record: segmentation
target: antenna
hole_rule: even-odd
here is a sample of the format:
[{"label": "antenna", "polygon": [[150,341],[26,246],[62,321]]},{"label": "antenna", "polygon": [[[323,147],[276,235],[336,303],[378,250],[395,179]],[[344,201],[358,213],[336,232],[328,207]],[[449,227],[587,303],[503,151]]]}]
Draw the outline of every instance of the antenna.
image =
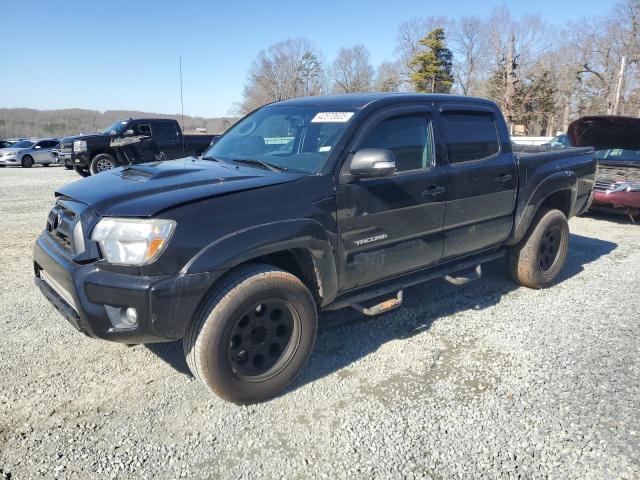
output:
[{"label": "antenna", "polygon": [[181,116],[182,142],[183,158],[187,157],[186,156],[184,137],[184,115],[183,92],[182,69],[181,55],[179,57],[179,70],[180,90],[181,112]]}]

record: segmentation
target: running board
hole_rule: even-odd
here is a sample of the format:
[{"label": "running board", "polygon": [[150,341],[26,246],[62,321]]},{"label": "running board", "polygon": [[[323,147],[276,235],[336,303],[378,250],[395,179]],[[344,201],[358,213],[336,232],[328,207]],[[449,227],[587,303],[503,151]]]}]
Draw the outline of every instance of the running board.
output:
[{"label": "running board", "polygon": [[378,284],[359,288],[345,293],[341,295],[329,304],[321,308],[326,311],[336,310],[356,304],[361,304],[369,300],[393,293],[423,282],[438,278],[442,278],[448,275],[454,275],[458,272],[475,267],[480,264],[485,263],[503,257],[507,251],[501,248],[500,250],[474,255],[467,259],[462,259],[450,264],[437,265],[423,270],[407,274],[382,282]]},{"label": "running board", "polygon": [[365,315],[370,316],[375,316],[389,311],[397,308],[401,306],[403,302],[403,291],[399,290],[394,298],[390,298],[371,307],[365,307],[360,304],[351,304],[350,306],[354,309]]},{"label": "running board", "polygon": [[444,278],[446,281],[454,285],[459,286],[467,284],[480,279],[482,275],[482,271],[480,263],[473,270],[459,271],[454,273],[450,275],[446,275]]}]

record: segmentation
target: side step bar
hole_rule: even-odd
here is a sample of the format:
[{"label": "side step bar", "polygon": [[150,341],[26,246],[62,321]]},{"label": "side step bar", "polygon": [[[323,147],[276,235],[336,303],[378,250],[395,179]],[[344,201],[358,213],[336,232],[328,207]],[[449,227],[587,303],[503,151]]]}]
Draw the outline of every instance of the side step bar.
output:
[{"label": "side step bar", "polygon": [[455,272],[450,275],[446,275],[444,278],[446,281],[454,285],[459,286],[467,284],[477,280],[481,278],[482,274],[481,266],[479,263],[474,270],[469,269],[465,271],[461,271]]},{"label": "side step bar", "polygon": [[403,302],[403,291],[401,290],[397,292],[395,297],[386,300],[371,307],[365,307],[360,304],[355,304],[349,305],[354,309],[365,315],[370,316],[375,316],[389,311],[397,308],[401,306]]},{"label": "side step bar", "polygon": [[449,275],[454,279],[460,278],[457,274],[468,269],[475,269],[479,265],[503,257],[507,251],[503,249],[495,251],[471,256],[470,258],[457,261],[455,264],[446,264],[434,266],[420,271],[407,274],[371,286],[359,288],[342,294],[331,303],[323,307],[324,311],[336,310],[354,305],[360,305],[369,300],[387,295],[393,292],[397,292],[414,285],[437,278],[443,278]]}]

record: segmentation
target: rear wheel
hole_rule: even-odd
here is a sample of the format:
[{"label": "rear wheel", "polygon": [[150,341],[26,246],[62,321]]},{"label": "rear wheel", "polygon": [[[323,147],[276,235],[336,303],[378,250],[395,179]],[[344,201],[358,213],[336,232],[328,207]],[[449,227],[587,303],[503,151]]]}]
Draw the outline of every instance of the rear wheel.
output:
[{"label": "rear wheel", "polygon": [[95,174],[103,172],[115,168],[116,164],[114,157],[108,154],[103,153],[95,156],[92,160],[89,167],[91,174]]},{"label": "rear wheel", "polygon": [[187,329],[183,342],[187,362],[194,375],[212,391],[224,399],[240,404],[259,402],[277,396],[297,377],[309,358],[315,339],[317,324],[317,314],[314,301],[309,291],[298,278],[285,271],[266,265],[253,265],[241,268],[229,276],[226,282],[213,292],[211,299]]},{"label": "rear wheel", "polygon": [[548,286],[557,276],[564,265],[567,256],[569,240],[569,229],[567,219],[561,211],[554,209],[541,209],[536,215],[526,236],[521,242],[510,249],[509,256],[509,266],[512,277],[522,285],[533,288],[542,288]]},{"label": "rear wheel", "polygon": [[29,155],[24,155],[21,161],[21,164],[23,168],[30,168],[32,167],[34,163],[33,158]]}]

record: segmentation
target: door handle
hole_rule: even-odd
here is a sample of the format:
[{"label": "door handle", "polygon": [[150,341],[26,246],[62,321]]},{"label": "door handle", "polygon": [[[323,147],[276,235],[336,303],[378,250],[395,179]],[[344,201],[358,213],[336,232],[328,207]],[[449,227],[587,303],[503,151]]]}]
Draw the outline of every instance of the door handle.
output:
[{"label": "door handle", "polygon": [[499,176],[494,179],[494,181],[500,183],[504,183],[508,182],[512,179],[512,175],[504,173],[501,173]]},{"label": "door handle", "polygon": [[433,198],[443,194],[447,191],[444,187],[435,184],[431,184],[423,193],[423,196],[426,197]]}]

